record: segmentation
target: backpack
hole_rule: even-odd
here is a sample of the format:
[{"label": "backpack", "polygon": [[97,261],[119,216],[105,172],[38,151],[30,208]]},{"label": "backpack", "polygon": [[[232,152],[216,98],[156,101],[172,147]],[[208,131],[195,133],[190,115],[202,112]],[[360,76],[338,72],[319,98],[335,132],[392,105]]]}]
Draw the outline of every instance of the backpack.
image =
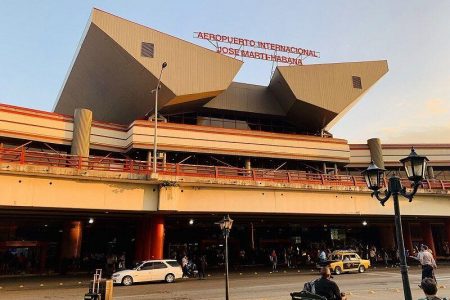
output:
[{"label": "backpack", "polygon": [[307,282],[304,284],[303,291],[309,292],[310,293],[315,294],[315,286],[316,280],[312,280],[314,281]]},{"label": "backpack", "polygon": [[327,299],[323,297],[304,290],[303,291],[290,293],[292,300],[325,300]]}]

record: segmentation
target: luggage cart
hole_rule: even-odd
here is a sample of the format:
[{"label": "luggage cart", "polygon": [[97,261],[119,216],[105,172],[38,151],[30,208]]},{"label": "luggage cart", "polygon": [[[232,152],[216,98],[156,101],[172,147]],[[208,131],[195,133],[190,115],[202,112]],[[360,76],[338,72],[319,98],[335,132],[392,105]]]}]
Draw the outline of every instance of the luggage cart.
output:
[{"label": "luggage cart", "polygon": [[84,300],[103,300],[101,299],[100,288],[100,281],[102,277],[102,269],[96,269],[95,273],[93,278],[92,285],[90,288],[90,291],[84,296]]}]

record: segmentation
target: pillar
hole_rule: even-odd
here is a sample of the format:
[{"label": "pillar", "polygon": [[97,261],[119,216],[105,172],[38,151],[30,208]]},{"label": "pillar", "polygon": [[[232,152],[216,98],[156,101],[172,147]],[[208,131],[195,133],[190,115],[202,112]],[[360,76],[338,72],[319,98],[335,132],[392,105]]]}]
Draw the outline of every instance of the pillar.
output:
[{"label": "pillar", "polygon": [[450,220],[449,220],[445,222],[445,230],[447,241],[450,247]]},{"label": "pillar", "polygon": [[151,258],[151,252],[150,254],[151,244],[151,234],[150,230],[151,222],[150,218],[143,218],[137,227],[137,232],[135,242],[135,260],[138,261],[146,260]]},{"label": "pillar", "polygon": [[384,161],[382,152],[381,143],[380,139],[376,138],[372,138],[368,140],[367,139],[367,143],[370,151],[371,160],[380,168],[384,168]]},{"label": "pillar", "polygon": [[245,161],[245,169],[247,170],[251,170],[251,160],[250,158],[246,158]]},{"label": "pillar", "polygon": [[151,258],[154,259],[163,259],[164,253],[164,245],[165,225],[165,221],[163,216],[157,215],[152,217],[151,222]]},{"label": "pillar", "polygon": [[70,259],[79,258],[81,255],[82,231],[82,221],[73,221],[65,224],[63,233],[64,235],[62,240],[61,251],[61,259]]},{"label": "pillar", "polygon": [[413,244],[411,235],[411,231],[409,223],[404,221],[402,224],[403,233],[404,237],[405,249],[409,251],[409,252],[411,256],[413,252]]},{"label": "pillar", "polygon": [[395,247],[395,243],[394,230],[392,226],[381,226],[379,229],[379,233],[380,243],[381,247],[385,249],[391,249]]},{"label": "pillar", "polygon": [[74,113],[73,137],[72,139],[71,154],[80,156],[85,157],[89,157],[90,139],[91,128],[92,122],[92,111],[87,109],[77,108]]},{"label": "pillar", "polygon": [[428,222],[423,222],[421,223],[422,233],[422,237],[424,244],[428,246],[432,251],[434,256],[436,256],[436,253],[434,241],[433,237],[432,232],[431,224]]},{"label": "pillar", "polygon": [[435,179],[435,177],[434,170],[432,166],[427,166],[427,171],[428,179]]},{"label": "pillar", "polygon": [[42,244],[39,250],[40,251],[39,254],[39,273],[44,273],[45,271],[46,264],[48,251],[48,245],[46,244]]}]

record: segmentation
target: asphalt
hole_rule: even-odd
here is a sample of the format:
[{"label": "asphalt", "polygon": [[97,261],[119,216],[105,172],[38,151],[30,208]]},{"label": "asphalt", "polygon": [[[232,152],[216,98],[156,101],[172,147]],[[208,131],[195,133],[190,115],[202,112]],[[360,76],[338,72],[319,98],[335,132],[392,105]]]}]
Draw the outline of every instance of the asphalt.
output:
[{"label": "asphalt", "polygon": [[[289,293],[293,291],[300,291],[304,283],[317,278],[317,272],[309,270],[281,270],[276,273],[271,273],[266,269],[257,271],[231,272],[230,277],[230,299],[238,299],[242,300],[253,299],[291,299]],[[114,299],[165,299],[187,300],[200,299],[224,299],[224,273],[212,273],[206,280],[188,279],[179,280],[173,284],[157,283],[137,284],[130,287],[114,286]],[[87,290],[91,278],[86,276],[52,276],[48,277],[28,277],[0,279],[0,299],[30,300],[35,299],[82,299]],[[350,299],[403,299],[403,293],[400,273],[398,268],[376,268],[362,274],[344,274],[333,277],[341,289],[347,293]],[[445,266],[437,270],[437,278],[440,289],[439,295],[450,296],[450,267]],[[418,286],[420,279],[420,269],[415,266],[410,268],[410,281],[414,299],[424,296]]]}]

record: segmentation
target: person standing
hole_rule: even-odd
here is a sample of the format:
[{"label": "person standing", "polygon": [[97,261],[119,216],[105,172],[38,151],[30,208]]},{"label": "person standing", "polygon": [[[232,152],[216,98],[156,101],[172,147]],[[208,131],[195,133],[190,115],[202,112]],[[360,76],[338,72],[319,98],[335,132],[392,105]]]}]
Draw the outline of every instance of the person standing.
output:
[{"label": "person standing", "polygon": [[207,262],[206,257],[205,255],[201,255],[199,261],[199,279],[206,279],[206,272]]},{"label": "person standing", "polygon": [[270,260],[272,264],[272,272],[278,272],[277,269],[277,255],[275,250],[273,250],[270,256]]},{"label": "person standing", "polygon": [[375,247],[372,247],[369,252],[369,256],[371,264],[371,266],[374,266],[376,261],[376,252]]},{"label": "person standing", "polygon": [[416,257],[411,257],[419,261],[422,267],[422,280],[426,278],[431,278],[435,280],[434,271],[437,267],[437,266],[432,254],[428,251],[428,247],[425,245],[421,245],[420,251]]},{"label": "person standing", "polygon": [[182,266],[183,276],[181,277],[186,278],[188,278],[188,272],[187,268],[188,262],[188,258],[185,254],[182,259]]}]

